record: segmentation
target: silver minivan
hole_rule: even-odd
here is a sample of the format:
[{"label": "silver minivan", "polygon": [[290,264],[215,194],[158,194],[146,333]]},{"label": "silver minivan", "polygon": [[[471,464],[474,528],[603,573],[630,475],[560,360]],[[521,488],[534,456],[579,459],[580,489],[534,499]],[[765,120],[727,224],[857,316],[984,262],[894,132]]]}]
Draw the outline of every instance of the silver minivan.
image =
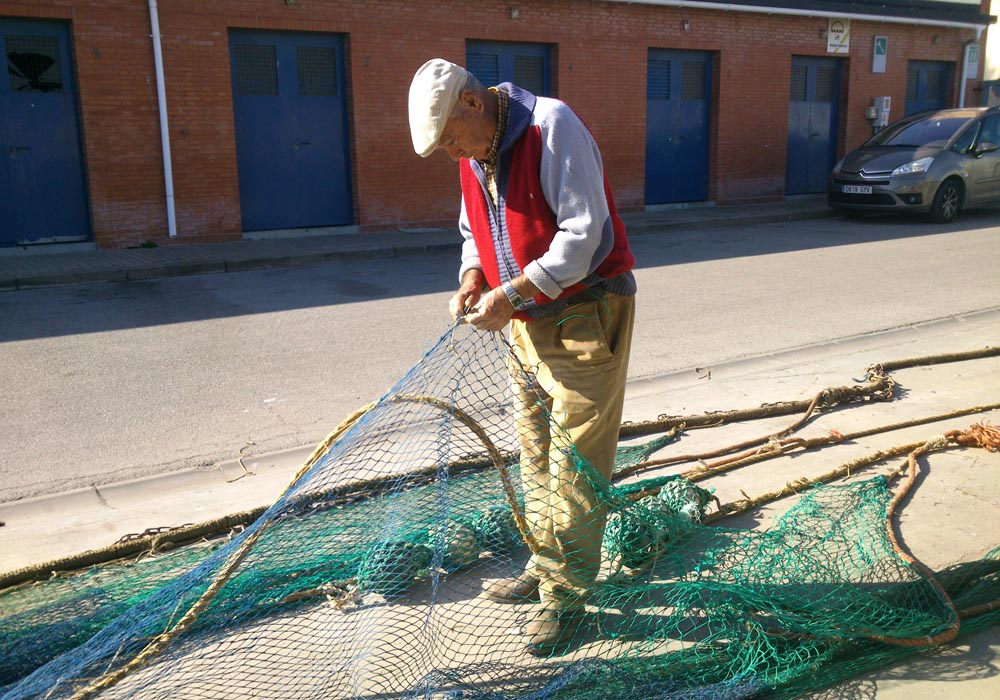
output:
[{"label": "silver minivan", "polygon": [[964,206],[1000,205],[1000,107],[941,110],[914,114],[889,125],[835,165],[828,182],[828,202],[831,207],[848,213],[863,211],[909,211],[927,213],[934,222],[950,222]]}]

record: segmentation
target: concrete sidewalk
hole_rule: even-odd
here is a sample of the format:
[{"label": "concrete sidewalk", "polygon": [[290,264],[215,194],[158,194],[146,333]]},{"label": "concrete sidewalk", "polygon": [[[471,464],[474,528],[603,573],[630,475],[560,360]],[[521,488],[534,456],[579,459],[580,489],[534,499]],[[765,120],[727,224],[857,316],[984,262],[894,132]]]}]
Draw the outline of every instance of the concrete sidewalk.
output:
[{"label": "concrete sidewalk", "polygon": [[[38,287],[104,281],[117,282],[184,275],[215,273],[315,264],[338,259],[404,256],[442,250],[458,251],[461,239],[456,229],[409,229],[372,233],[342,232],[338,229],[292,231],[265,237],[248,236],[245,240],[227,243],[181,243],[150,248],[97,249],[91,244],[63,244],[0,248],[0,292]],[[664,207],[623,215],[630,236],[723,225],[737,218],[742,225],[826,217],[833,215],[823,195],[805,195],[774,203],[723,207],[708,206]]]}]

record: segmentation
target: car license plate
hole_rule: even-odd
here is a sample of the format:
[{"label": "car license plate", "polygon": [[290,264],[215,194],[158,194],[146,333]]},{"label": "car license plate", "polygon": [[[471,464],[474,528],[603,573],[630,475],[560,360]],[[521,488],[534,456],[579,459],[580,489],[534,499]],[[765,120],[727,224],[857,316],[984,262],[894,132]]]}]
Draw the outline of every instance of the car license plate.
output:
[{"label": "car license plate", "polygon": [[842,193],[861,194],[872,194],[873,190],[871,185],[842,185]]}]

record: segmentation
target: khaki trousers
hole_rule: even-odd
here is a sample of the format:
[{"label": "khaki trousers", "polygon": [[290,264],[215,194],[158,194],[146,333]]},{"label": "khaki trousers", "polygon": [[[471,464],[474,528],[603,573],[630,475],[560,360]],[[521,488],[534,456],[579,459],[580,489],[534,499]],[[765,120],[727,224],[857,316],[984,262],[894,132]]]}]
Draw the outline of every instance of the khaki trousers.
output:
[{"label": "khaki trousers", "polygon": [[622,413],[634,315],[634,298],[607,294],[603,298],[572,305],[558,316],[511,322],[511,340],[516,358],[530,374],[513,371],[519,411],[518,430],[521,452],[520,465],[527,521],[539,545],[526,570],[539,578],[543,604],[567,608],[582,605],[599,571],[606,510],[595,490],[595,479],[577,464],[576,455],[586,460],[606,483],[611,478]]}]

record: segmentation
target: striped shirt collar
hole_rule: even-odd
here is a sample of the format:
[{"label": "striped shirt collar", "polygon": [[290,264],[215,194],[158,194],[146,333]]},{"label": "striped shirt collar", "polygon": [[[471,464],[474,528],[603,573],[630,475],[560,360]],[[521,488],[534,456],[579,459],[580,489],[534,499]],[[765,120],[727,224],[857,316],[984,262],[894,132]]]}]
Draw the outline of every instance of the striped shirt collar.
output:
[{"label": "striped shirt collar", "polygon": [[483,159],[478,161],[483,168],[495,167],[498,153],[506,131],[509,113],[509,95],[506,90],[495,87],[490,87],[489,90],[498,96],[498,108],[497,125],[491,146],[487,154]]}]

